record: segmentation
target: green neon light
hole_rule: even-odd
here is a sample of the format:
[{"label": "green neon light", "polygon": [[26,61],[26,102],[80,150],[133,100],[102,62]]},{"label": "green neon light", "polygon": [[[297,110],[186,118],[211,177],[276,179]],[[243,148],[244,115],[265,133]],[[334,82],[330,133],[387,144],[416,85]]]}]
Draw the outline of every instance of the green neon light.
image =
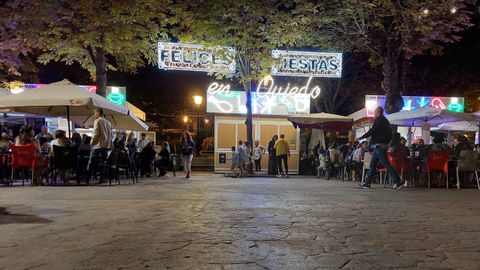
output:
[{"label": "green neon light", "polygon": [[113,93],[113,92],[108,95],[108,100],[109,100],[114,103],[120,105],[124,105],[125,101],[125,96],[123,94],[119,93]]},{"label": "green neon light", "polygon": [[464,110],[464,106],[462,104],[458,103],[451,103],[447,106],[447,110],[455,112],[463,112]]}]

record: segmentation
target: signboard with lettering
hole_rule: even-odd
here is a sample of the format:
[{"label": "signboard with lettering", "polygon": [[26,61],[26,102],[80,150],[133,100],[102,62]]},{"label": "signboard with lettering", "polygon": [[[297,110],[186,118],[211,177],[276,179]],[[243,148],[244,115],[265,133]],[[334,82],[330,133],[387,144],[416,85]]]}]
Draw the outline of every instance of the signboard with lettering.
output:
[{"label": "signboard with lettering", "polygon": [[[404,104],[402,111],[406,111],[422,107],[432,107],[457,112],[464,112],[464,108],[465,102],[463,97],[448,97],[426,96],[402,96]],[[376,107],[380,106],[384,107],[386,100],[386,96],[382,95],[365,95],[365,109],[367,117],[374,117],[374,112]]]},{"label": "signboard with lettering", "polygon": [[232,74],[236,72],[235,49],[232,47],[207,47],[202,45],[175,43],[170,43],[158,42],[158,68],[166,70],[182,70],[207,72],[230,73]]},{"label": "signboard with lettering", "polygon": [[272,67],[272,75],[316,77],[323,77],[340,78],[342,71],[342,53],[326,52],[308,52],[298,51],[272,50],[272,57],[280,60],[279,64]]},{"label": "signboard with lettering", "polygon": [[[286,116],[293,115],[310,114],[310,96],[306,94],[286,95],[275,95],[271,96],[267,95],[259,95],[255,92],[252,92],[252,114],[257,115]],[[217,92],[207,91],[207,113],[234,114],[247,114],[246,101],[246,93],[242,91],[223,91]]]}]

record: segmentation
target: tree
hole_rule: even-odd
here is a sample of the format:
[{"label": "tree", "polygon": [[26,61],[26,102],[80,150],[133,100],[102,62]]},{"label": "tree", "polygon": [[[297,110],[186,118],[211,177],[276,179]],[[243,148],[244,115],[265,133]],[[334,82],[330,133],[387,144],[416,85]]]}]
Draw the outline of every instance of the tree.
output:
[{"label": "tree", "polygon": [[[28,56],[29,50],[22,41],[23,40],[15,36],[16,24],[9,20],[9,16],[2,16],[0,19],[0,81],[7,81],[10,79],[17,79],[25,71],[32,71],[36,69]],[[6,3],[0,3],[0,14],[8,14]]]},{"label": "tree", "polygon": [[[307,5],[297,5],[295,1],[260,0],[256,1],[242,0],[227,0],[223,1],[209,0],[200,0],[196,1],[178,1],[173,12],[178,15],[178,22],[173,32],[181,41],[194,42],[212,46],[233,46],[236,50],[237,71],[233,77],[239,80],[245,90],[247,98],[247,116],[245,121],[248,141],[252,141],[252,117],[251,94],[256,85],[257,81],[270,74],[272,65],[274,61],[271,56],[271,50],[285,46],[291,47],[300,42],[308,19],[304,14]],[[226,74],[215,74],[225,78]]]},{"label": "tree", "polygon": [[156,62],[156,42],[166,34],[164,27],[166,23],[165,6],[165,1],[143,0],[79,0],[75,1],[63,0],[13,0],[8,5],[8,12],[11,23],[16,25],[15,37],[25,41],[24,45],[29,48],[42,51],[37,61],[45,64],[52,61],[63,62],[70,65],[76,62],[88,71],[97,84],[97,93],[104,96],[107,83],[107,70],[116,70],[128,72],[134,72],[146,62],[152,64]]},{"label": "tree", "polygon": [[323,1],[316,6],[316,12],[313,16],[312,21],[313,40],[318,44],[334,45],[347,48],[347,52],[351,48],[369,53],[370,57],[369,62],[374,65],[380,65],[383,73],[382,87],[387,96],[386,111],[390,113],[399,111],[403,105],[401,94],[404,89],[404,69],[407,63],[413,56],[427,53],[441,54],[442,50],[441,42],[454,42],[459,40],[457,33],[472,25],[470,19],[472,13],[471,8],[475,0],[430,0],[426,1],[408,0],[374,0],[370,1],[352,0],[343,0],[341,1]]}]

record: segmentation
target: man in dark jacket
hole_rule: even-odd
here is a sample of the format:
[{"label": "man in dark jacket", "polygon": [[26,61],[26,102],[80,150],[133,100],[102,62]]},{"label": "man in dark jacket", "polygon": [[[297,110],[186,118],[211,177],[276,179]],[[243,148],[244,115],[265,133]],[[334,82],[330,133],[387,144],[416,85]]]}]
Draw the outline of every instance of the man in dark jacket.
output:
[{"label": "man in dark jacket", "polygon": [[379,160],[384,168],[386,168],[394,181],[393,189],[399,189],[401,186],[401,180],[398,174],[389,163],[388,161],[386,152],[388,148],[388,145],[392,137],[392,133],[389,122],[383,114],[384,111],[382,107],[377,107],[375,111],[375,119],[373,124],[370,130],[358,139],[360,140],[371,137],[370,142],[370,146],[373,150],[372,157],[368,174],[364,182],[360,184],[360,188],[370,188],[370,183],[376,171],[376,167]]}]

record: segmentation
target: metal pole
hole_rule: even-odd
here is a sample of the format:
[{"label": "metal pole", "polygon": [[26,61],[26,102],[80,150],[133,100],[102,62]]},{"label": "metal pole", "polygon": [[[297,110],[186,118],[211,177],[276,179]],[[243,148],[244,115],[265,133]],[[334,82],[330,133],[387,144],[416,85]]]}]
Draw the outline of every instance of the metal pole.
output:
[{"label": "metal pole", "polygon": [[67,117],[68,133],[68,138],[71,138],[71,134],[70,121],[70,115],[69,106],[66,106]]}]

